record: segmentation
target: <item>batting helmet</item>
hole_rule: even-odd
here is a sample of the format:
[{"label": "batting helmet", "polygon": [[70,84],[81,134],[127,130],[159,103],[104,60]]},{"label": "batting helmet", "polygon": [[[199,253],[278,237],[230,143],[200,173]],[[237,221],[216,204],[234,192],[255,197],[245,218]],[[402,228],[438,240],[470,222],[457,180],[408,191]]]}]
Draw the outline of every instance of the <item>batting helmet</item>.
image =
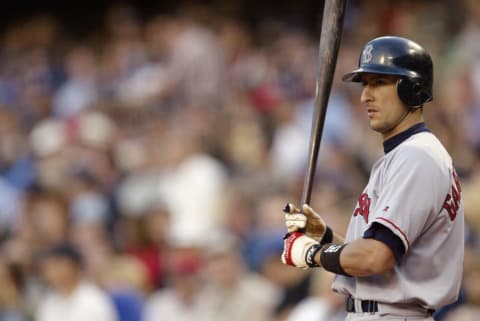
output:
[{"label": "batting helmet", "polygon": [[421,107],[423,104],[432,100],[433,72],[433,65],[431,57],[426,50],[416,43],[405,38],[390,36],[374,38],[366,44],[363,48],[359,59],[358,68],[343,76],[342,81],[362,82],[361,75],[365,73],[396,75],[400,76],[397,86],[398,95],[402,102],[412,108]]}]

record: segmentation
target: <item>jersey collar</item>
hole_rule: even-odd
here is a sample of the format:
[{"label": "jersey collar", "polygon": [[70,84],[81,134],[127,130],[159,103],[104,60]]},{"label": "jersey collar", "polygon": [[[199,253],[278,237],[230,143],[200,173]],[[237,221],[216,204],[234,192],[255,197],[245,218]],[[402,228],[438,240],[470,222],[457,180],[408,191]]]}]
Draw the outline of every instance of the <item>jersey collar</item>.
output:
[{"label": "jersey collar", "polygon": [[386,154],[392,150],[404,141],[413,135],[414,135],[421,132],[430,132],[430,131],[426,126],[424,122],[423,122],[416,124],[404,131],[390,138],[383,142],[384,152]]}]

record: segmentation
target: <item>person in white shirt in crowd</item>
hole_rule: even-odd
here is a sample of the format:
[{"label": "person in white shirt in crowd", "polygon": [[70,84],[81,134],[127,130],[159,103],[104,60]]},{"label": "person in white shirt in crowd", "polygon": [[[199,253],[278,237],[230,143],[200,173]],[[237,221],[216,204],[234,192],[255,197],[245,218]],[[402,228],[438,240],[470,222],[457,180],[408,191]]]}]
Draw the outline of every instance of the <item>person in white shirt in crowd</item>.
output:
[{"label": "person in white shirt in crowd", "polygon": [[172,250],[172,256],[170,259],[171,266],[169,282],[166,287],[154,292],[145,302],[143,314],[143,321],[171,320],[172,321],[189,321],[193,320],[200,321],[210,321],[203,318],[201,314],[202,309],[200,299],[201,280],[200,275],[200,262],[196,254],[189,249],[177,248]]},{"label": "person in white shirt in crowd", "polygon": [[40,266],[41,274],[51,291],[46,294],[41,300],[34,316],[34,321],[116,321],[117,317],[113,304],[106,293],[96,285],[83,278],[82,271],[82,259],[78,251],[72,246],[68,244],[59,244],[51,247],[43,253],[40,258]]}]

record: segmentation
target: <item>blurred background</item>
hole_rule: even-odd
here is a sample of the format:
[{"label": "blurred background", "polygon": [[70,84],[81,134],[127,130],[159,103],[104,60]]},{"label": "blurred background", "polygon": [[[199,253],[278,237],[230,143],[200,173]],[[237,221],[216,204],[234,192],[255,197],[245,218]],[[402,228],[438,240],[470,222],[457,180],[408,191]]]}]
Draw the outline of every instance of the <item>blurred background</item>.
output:
[{"label": "blurred background", "polygon": [[[331,274],[320,270],[308,271],[283,266],[279,260],[285,231],[281,209],[287,201],[299,202],[308,152],[322,1],[241,1],[168,1],[73,3],[11,3],[1,12],[0,31],[0,321],[151,321],[156,320],[253,321],[344,320],[344,299],[330,292]],[[458,302],[437,312],[436,320],[476,320],[480,314],[480,6],[477,0],[365,1],[349,0],[339,58],[326,120],[312,205],[336,231],[344,232],[358,196],[365,185],[371,165],[383,153],[380,137],[368,128],[365,113],[359,103],[360,86],[341,83],[339,76],[356,66],[360,50],[367,41],[381,35],[399,35],[417,41],[431,53],[435,68],[434,101],[425,106],[426,122],[452,154],[460,177],[467,223],[464,285]]]}]

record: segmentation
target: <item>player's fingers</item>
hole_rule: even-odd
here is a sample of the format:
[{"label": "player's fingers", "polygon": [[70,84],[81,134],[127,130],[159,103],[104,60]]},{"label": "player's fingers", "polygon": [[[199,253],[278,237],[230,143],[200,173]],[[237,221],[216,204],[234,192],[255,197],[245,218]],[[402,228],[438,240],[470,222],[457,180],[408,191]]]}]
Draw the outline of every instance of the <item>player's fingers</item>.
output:
[{"label": "player's fingers", "polygon": [[307,221],[307,217],[304,214],[298,213],[294,214],[285,214],[285,221],[290,222],[301,222],[305,223]]},{"label": "player's fingers", "polygon": [[290,232],[290,228],[300,229],[305,227],[306,225],[307,218],[302,214],[285,214],[285,223]]},{"label": "player's fingers", "polygon": [[291,233],[295,232],[299,230],[299,227],[295,225],[287,225],[287,230],[290,234]]},{"label": "player's fingers", "polygon": [[288,222],[284,225],[286,225],[288,232],[294,232],[300,229],[301,229],[305,228],[305,224],[301,222]]},{"label": "player's fingers", "polygon": [[318,218],[321,216],[312,209],[308,204],[304,204],[302,208],[303,210],[302,214],[303,213],[307,218]]}]

